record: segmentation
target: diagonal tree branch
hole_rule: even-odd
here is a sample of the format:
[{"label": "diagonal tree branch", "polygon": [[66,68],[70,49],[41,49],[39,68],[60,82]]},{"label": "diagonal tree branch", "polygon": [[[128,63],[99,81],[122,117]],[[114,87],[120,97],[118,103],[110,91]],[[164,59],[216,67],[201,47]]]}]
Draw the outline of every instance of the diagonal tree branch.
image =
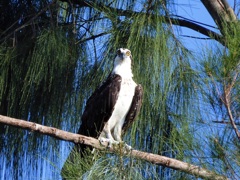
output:
[{"label": "diagonal tree branch", "polygon": [[223,101],[225,106],[227,110],[230,121],[231,124],[236,134],[236,135],[240,141],[240,132],[237,127],[235,123],[234,118],[232,114],[231,107],[231,91],[236,81],[238,76],[238,71],[234,76],[232,82],[224,86],[224,96]]},{"label": "diagonal tree branch", "polygon": [[[163,16],[159,15],[157,17],[162,20],[166,23],[188,28],[198,32],[208,37],[217,41],[223,45],[226,46],[222,35],[207,28],[204,26],[207,26],[202,23],[197,22],[178,16],[171,17],[162,15]],[[147,15],[150,19],[153,14],[149,14],[148,12],[138,12],[130,10],[126,10],[115,8],[112,7],[108,5],[104,5],[103,3],[94,3],[90,1],[85,1],[73,0],[70,2],[80,7],[91,7],[103,12],[107,14],[109,14],[109,12],[114,12],[115,14],[114,15],[120,16],[124,16],[129,18],[134,16],[135,15]],[[44,8],[30,20],[24,24],[20,27],[17,28],[13,31],[9,33],[2,39],[0,40],[2,41],[10,37],[14,33],[29,25],[29,23],[39,16],[42,13],[46,11],[46,9]],[[69,2],[69,0],[60,0],[63,2]],[[50,3],[47,7],[53,4],[54,3]],[[2,35],[7,33],[5,31]]]},{"label": "diagonal tree branch", "polygon": [[[198,32],[210,38],[214,39],[219,42],[223,45],[225,45],[222,35],[215,32],[199,24],[203,24],[204,23],[199,23],[189,20],[185,18],[179,17],[177,18],[165,16],[164,15],[162,16],[158,15],[157,17],[167,23],[171,23],[171,24],[179,26],[188,28]],[[130,10],[126,10],[115,8],[112,7],[108,5],[104,5],[103,3],[94,3],[91,1],[84,1],[72,0],[71,3],[72,3],[79,6],[77,7],[90,7],[98,9],[98,10],[106,13],[113,12],[118,16],[132,17],[135,15],[148,15],[150,19],[153,14],[150,14],[146,12],[138,12]],[[68,2],[68,0],[60,0],[63,2]],[[155,15],[154,18],[156,17]]]},{"label": "diagonal tree branch", "polygon": [[[64,131],[56,128],[45,126],[35,123],[9,117],[0,115],[0,123],[20,128],[29,130],[34,132],[38,132],[45,135],[48,135],[61,140],[70,141],[76,143],[82,143],[93,147],[102,150],[102,149],[106,149],[108,145],[109,144],[105,143],[104,146],[100,144],[98,140],[91,137],[89,137]],[[198,177],[209,179],[223,180],[227,179],[227,177],[220,175],[216,174],[216,173],[200,167],[184,162],[175,159],[162,156],[155,154],[144,152],[136,150],[132,150],[131,152],[131,156],[147,161],[154,164],[163,166],[177,170],[179,170],[195,176]],[[114,148],[110,148],[109,151],[111,152],[115,152]]]},{"label": "diagonal tree branch", "polygon": [[219,27],[222,28],[221,26],[223,21],[229,22],[238,20],[233,10],[230,6],[226,0],[201,0],[201,1],[208,11],[211,16]]}]

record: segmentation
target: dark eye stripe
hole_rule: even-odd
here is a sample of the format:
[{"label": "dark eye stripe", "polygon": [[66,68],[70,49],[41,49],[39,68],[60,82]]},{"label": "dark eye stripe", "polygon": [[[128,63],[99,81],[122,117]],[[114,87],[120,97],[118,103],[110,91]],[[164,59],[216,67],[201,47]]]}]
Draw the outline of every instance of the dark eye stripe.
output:
[{"label": "dark eye stripe", "polygon": [[117,55],[120,55],[121,54],[121,50],[119,50],[121,49],[117,50]]}]

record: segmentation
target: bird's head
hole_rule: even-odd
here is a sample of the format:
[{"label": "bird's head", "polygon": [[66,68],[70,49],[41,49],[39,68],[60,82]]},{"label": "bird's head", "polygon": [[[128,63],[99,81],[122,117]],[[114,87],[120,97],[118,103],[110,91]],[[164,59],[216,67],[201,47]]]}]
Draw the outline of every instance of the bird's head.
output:
[{"label": "bird's head", "polygon": [[131,66],[132,60],[132,58],[131,51],[129,49],[123,48],[119,48],[116,53],[116,57],[115,57],[113,73],[120,74],[118,75],[130,77],[134,76],[132,74]]},{"label": "bird's head", "polygon": [[119,48],[116,53],[115,61],[115,65],[116,64],[126,63],[123,61],[128,61],[130,64],[132,59],[131,51],[129,49],[123,48]]}]

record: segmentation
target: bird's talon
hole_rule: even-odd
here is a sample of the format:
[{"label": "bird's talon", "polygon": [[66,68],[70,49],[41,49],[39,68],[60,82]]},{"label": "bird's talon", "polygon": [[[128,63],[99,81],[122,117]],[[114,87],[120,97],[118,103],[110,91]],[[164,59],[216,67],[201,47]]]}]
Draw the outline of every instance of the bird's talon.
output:
[{"label": "bird's talon", "polygon": [[101,137],[99,140],[100,142],[100,144],[104,146],[104,143],[107,142],[108,144],[108,146],[106,147],[110,148],[114,145],[120,144],[119,143],[119,142],[114,140]]},{"label": "bird's talon", "polygon": [[125,148],[127,152],[130,152],[133,148],[129,145],[125,143],[124,149]]}]

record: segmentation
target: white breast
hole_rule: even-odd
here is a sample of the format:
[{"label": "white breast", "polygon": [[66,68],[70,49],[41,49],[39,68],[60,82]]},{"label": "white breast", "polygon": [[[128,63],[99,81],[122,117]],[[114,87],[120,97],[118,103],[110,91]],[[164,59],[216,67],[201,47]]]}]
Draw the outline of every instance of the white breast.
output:
[{"label": "white breast", "polygon": [[100,136],[100,138],[105,137],[111,140],[112,141],[116,141],[120,142],[121,140],[121,132],[123,124],[124,124],[125,118],[130,108],[135,91],[136,84],[133,80],[132,78],[133,76],[131,68],[131,60],[130,56],[126,56],[124,59],[120,59],[116,57],[112,74],[116,74],[120,75],[122,79],[120,91],[111,117],[110,118],[106,123]]},{"label": "white breast", "polygon": [[[117,133],[121,133],[121,130],[127,114],[130,108],[135,91],[136,83],[131,79],[122,79],[121,86],[121,87],[117,101],[112,115],[108,122],[109,127],[111,131],[112,133],[113,131],[113,136],[119,136],[122,135]],[[119,131],[120,129],[120,132]]]}]

